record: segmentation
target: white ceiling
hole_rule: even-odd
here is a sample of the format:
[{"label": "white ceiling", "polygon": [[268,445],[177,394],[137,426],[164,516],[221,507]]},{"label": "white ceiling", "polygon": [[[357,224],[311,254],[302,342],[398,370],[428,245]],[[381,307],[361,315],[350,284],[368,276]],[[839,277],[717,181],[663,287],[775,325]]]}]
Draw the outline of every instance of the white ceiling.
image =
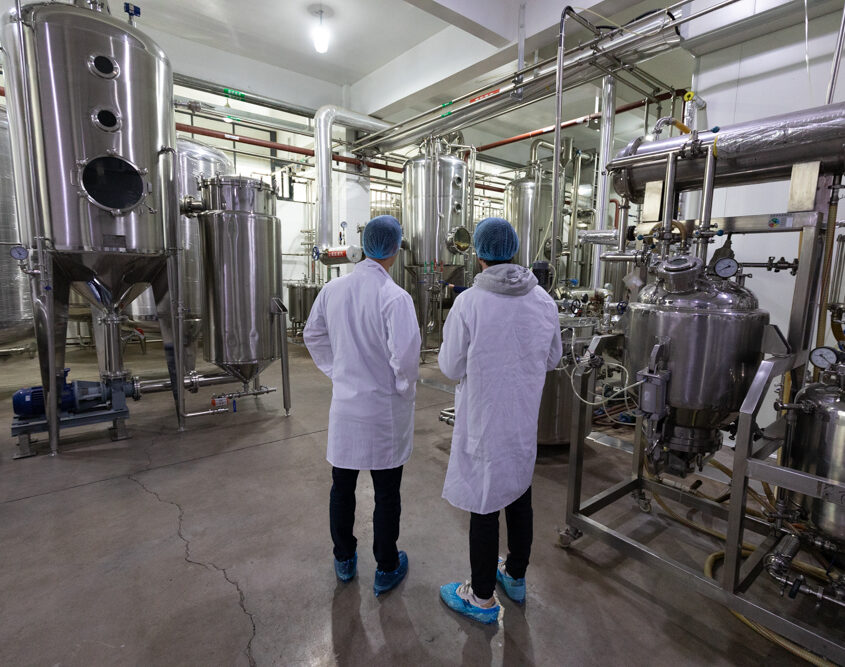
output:
[{"label": "white ceiling", "polygon": [[[316,0],[251,0],[247,3],[228,0],[144,0],[139,27],[148,26],[186,39],[337,84],[351,84],[448,26],[445,22],[400,0],[331,0],[321,3],[335,14],[325,21],[331,32],[331,42],[327,54],[316,54],[309,34],[316,20],[307,10]],[[111,8],[116,14],[119,6]]]}]

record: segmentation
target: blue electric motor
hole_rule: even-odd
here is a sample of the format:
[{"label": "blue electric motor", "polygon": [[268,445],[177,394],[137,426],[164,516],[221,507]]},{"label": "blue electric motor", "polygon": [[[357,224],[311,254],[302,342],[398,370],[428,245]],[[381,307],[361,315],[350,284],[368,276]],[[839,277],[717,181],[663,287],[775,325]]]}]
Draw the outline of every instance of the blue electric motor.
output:
[{"label": "blue electric motor", "polygon": [[[89,381],[76,381],[69,383],[67,377],[70,369],[64,369],[64,374],[60,407],[63,412],[84,412],[104,407],[108,399],[106,388],[99,382]],[[18,390],[12,397],[14,414],[27,420],[45,415],[45,393],[42,385]]]}]

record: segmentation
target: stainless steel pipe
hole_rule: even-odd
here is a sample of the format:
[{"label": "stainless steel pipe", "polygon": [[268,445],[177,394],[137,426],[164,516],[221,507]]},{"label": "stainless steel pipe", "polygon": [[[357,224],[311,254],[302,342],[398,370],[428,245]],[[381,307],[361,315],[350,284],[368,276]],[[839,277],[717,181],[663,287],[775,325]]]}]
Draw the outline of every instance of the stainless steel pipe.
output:
[{"label": "stainless steel pipe", "polygon": [[[510,76],[470,95],[463,96],[397,125],[355,144],[355,150],[374,149],[382,153],[415,143],[428,136],[440,136],[449,131],[464,128],[552,96],[551,87],[558,68],[555,62],[537,68],[533,66],[519,73],[527,75],[518,85],[512,81],[516,77]],[[635,65],[678,46],[681,41],[677,31],[679,26],[735,3],[738,0],[723,0],[713,5],[673,19],[670,12],[690,4],[689,1],[680,2],[665,10],[638,19],[623,27],[604,33],[565,52],[566,85],[567,89],[595,80],[604,74]],[[518,88],[522,89],[522,95],[519,99],[512,97],[511,92]]]},{"label": "stainless steel pipe", "polygon": [[621,151],[608,167],[614,171],[613,182],[616,192],[641,204],[646,182],[665,180],[665,157],[674,152],[680,152],[684,157],[678,161],[675,185],[676,191],[699,189],[703,179],[708,151],[712,145],[716,161],[714,176],[715,187],[788,179],[794,164],[811,161],[821,161],[821,173],[836,173],[845,170],[845,152],[841,149],[845,138],[845,103],[839,103],[747,122],[723,128],[716,132],[700,132],[697,139],[684,135],[656,142],[639,144],[637,139]]},{"label": "stainless steel pipe", "polygon": [[[613,142],[615,126],[616,84],[614,77],[607,74],[602,81],[601,104],[601,128],[600,147],[598,157],[598,181],[596,195],[596,213],[595,228],[598,231],[605,229],[608,205],[610,184],[610,175],[607,171],[607,165],[613,157]],[[602,287],[603,266],[599,260],[599,252],[596,248],[592,253],[592,268],[591,287],[597,289]]]},{"label": "stainless steel pipe", "polygon": [[332,129],[336,122],[344,126],[364,130],[371,132],[388,128],[390,124],[367,116],[332,105],[320,107],[314,117],[315,131],[314,129],[317,197],[317,234],[318,246],[323,249],[333,245],[332,192]]}]

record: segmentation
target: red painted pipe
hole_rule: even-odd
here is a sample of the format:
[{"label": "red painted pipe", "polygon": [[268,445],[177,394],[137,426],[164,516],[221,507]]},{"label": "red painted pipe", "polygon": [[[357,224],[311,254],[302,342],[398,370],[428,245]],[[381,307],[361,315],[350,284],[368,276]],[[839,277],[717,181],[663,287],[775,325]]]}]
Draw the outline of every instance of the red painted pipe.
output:
[{"label": "red painted pipe", "polygon": [[[555,125],[549,126],[480,146],[476,150],[482,152],[535,137],[555,132]],[[593,120],[598,120],[602,117],[600,111],[577,118],[568,120],[561,123],[561,130],[581,124],[585,124]],[[618,114],[644,107],[650,100],[643,99],[639,101],[620,106],[616,109],[615,113]],[[666,92],[655,97],[656,101],[664,101],[672,98],[673,94]],[[674,91],[674,95],[682,97],[687,90],[679,89]]]}]

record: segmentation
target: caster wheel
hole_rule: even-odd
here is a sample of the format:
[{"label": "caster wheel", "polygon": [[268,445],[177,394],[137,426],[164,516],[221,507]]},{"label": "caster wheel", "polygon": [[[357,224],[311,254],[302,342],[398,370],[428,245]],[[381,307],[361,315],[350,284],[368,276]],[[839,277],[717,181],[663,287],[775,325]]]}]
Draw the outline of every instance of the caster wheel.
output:
[{"label": "caster wheel", "polygon": [[641,511],[645,513],[651,513],[652,507],[651,500],[644,498],[638,500],[638,506]]}]

